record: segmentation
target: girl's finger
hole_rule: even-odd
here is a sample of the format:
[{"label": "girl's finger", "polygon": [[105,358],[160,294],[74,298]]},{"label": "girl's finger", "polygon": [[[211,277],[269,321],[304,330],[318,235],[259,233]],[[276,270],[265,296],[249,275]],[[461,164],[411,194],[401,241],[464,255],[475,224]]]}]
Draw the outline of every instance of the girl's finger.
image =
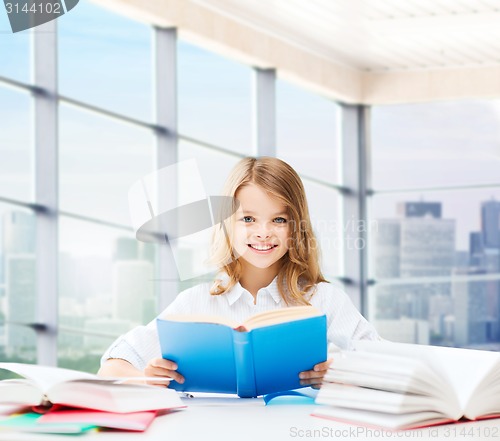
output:
[{"label": "girl's finger", "polygon": [[308,379],[299,381],[302,386],[311,385],[321,385],[322,383],[322,378],[310,378]]}]

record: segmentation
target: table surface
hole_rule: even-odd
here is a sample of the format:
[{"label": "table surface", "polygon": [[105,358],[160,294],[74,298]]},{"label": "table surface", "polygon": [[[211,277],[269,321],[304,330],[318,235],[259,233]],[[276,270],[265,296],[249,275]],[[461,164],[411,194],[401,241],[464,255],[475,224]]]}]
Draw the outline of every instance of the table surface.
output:
[{"label": "table surface", "polygon": [[[397,439],[440,440],[479,440],[500,441],[500,419],[460,424],[454,424],[402,432],[393,432],[341,423],[311,416],[318,406],[303,398],[290,398],[278,399],[266,406],[262,398],[242,399],[236,397],[204,394],[195,394],[195,398],[183,398],[187,408],[171,412],[157,417],[147,431],[142,433],[111,431],[92,432],[79,436],[71,436],[72,440],[92,440],[99,439],[104,441],[167,440],[239,441],[282,440],[323,440],[346,439],[360,440]],[[68,439],[63,435],[30,434],[15,432],[0,432],[0,441],[61,440]]]}]

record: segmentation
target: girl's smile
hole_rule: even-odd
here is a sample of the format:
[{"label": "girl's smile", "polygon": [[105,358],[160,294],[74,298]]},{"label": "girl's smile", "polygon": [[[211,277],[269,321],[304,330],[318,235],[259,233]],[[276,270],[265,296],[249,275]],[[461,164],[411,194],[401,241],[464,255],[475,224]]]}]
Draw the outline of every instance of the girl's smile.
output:
[{"label": "girl's smile", "polygon": [[254,251],[260,254],[271,253],[276,247],[277,249],[278,245],[268,244],[248,244],[248,247]]}]

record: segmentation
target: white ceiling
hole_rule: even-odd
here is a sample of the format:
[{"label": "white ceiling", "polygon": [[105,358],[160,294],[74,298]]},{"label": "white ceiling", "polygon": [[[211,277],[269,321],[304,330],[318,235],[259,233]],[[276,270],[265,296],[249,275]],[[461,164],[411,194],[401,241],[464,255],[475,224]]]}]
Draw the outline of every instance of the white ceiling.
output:
[{"label": "white ceiling", "polygon": [[433,69],[500,66],[500,0],[194,0],[197,3],[277,38],[281,39],[340,64],[371,72],[414,71]]}]

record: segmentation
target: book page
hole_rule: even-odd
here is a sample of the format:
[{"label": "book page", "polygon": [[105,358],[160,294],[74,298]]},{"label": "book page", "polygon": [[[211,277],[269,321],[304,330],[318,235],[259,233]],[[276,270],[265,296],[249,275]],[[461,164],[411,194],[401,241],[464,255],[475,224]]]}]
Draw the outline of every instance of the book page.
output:
[{"label": "book page", "polygon": [[261,312],[252,316],[241,324],[235,321],[225,317],[202,314],[169,314],[160,318],[166,320],[182,322],[211,323],[224,325],[236,329],[244,331],[266,326],[323,315],[320,311],[313,307],[309,306],[298,306],[294,307],[290,307]]},{"label": "book page", "polygon": [[[342,422],[359,423],[365,425],[395,429],[400,429],[424,426],[450,421],[449,419],[445,418],[438,412],[429,411],[395,415],[381,412],[366,411],[358,409],[352,409],[330,406],[318,406],[311,415],[314,416],[328,418]],[[394,439],[399,439],[400,437],[394,436]],[[407,437],[401,437],[402,440]]]},{"label": "book page", "polygon": [[431,367],[433,371],[440,375],[442,379],[451,385],[455,392],[459,406],[464,413],[469,401],[481,382],[500,362],[500,354],[494,352],[455,348],[384,342],[355,341],[356,350],[390,354],[404,356],[423,361]]},{"label": "book page", "polygon": [[294,306],[263,312],[255,315],[246,320],[243,324],[244,327],[249,330],[261,327],[303,319],[312,317],[321,316],[322,314],[319,310],[311,306]]},{"label": "book page", "polygon": [[16,363],[4,363],[0,362],[0,369],[5,369],[27,378],[43,392],[47,392],[50,388],[56,384],[68,381],[87,379],[98,379],[99,377],[88,373],[53,367]]},{"label": "book page", "polygon": [[326,381],[362,386],[371,388],[432,396],[442,401],[451,395],[452,401],[454,397],[453,391],[443,383],[440,377],[421,361],[399,356],[352,351],[343,351],[334,358],[334,368],[329,370],[325,377]]},{"label": "book page", "polygon": [[331,383],[323,389],[316,399],[316,403],[325,404],[332,406],[366,411],[387,413],[393,415],[405,414],[430,411],[438,413],[444,418],[459,419],[462,414],[452,415],[449,414],[445,403],[435,400],[434,397],[414,394],[407,394],[342,384]]},{"label": "book page", "polygon": [[181,322],[206,323],[210,323],[223,325],[234,329],[240,326],[239,323],[231,319],[225,317],[217,316],[206,314],[168,314],[160,317],[161,320]]},{"label": "book page", "polygon": [[12,405],[16,404],[19,408],[20,405],[29,406],[35,406],[40,404],[43,398],[43,392],[29,380],[25,379],[8,379],[0,381],[0,403]]},{"label": "book page", "polygon": [[464,412],[471,397],[477,390],[479,385],[488,374],[500,361],[500,357],[498,353],[486,351],[452,348],[444,348],[430,347],[429,356],[441,364],[443,369],[444,374],[453,385],[458,397],[461,406]]}]

